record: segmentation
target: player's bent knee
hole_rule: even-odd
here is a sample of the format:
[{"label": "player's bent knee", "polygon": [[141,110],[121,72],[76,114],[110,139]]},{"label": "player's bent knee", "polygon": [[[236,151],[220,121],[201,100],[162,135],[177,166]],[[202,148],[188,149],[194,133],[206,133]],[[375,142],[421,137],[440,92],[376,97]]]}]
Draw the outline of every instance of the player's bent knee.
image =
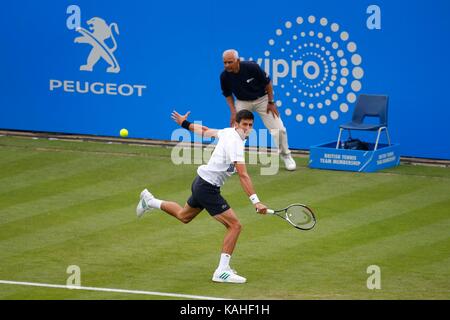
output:
[{"label": "player's bent knee", "polygon": [[192,221],[194,217],[192,216],[181,216],[181,218],[179,219],[183,224],[187,224]]},{"label": "player's bent knee", "polygon": [[240,222],[238,221],[233,223],[230,226],[230,228],[234,230],[235,232],[240,233],[242,229],[242,226]]},{"label": "player's bent knee", "polygon": [[180,221],[185,224],[189,223],[190,222],[196,217],[198,213],[202,211],[202,209],[194,208],[190,207],[187,203],[184,208],[179,212],[177,216]]},{"label": "player's bent knee", "polygon": [[188,224],[191,220],[192,222],[192,219],[186,218],[181,218],[180,221],[184,224]]}]

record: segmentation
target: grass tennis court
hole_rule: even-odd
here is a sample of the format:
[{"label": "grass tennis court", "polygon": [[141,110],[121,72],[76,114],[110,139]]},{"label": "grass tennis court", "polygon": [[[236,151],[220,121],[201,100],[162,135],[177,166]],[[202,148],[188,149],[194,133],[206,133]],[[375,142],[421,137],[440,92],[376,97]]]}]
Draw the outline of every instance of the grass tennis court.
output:
[{"label": "grass tennis court", "polygon": [[[249,170],[261,201],[277,209],[298,201],[309,204],[317,214],[318,223],[313,231],[299,232],[277,217],[258,215],[242,190],[237,177],[230,178],[221,191],[237,213],[244,227],[232,259],[232,266],[248,279],[248,283],[241,285],[212,283],[211,276],[217,265],[225,229],[204,211],[186,226],[161,211],[136,219],[135,208],[141,191],[145,186],[161,199],[170,199],[183,204],[190,194],[190,186],[198,165],[173,165],[170,148],[103,143],[21,138],[2,136],[0,140],[0,280],[21,281],[65,285],[68,277],[66,270],[70,264],[81,267],[81,286],[164,292],[239,299],[450,299],[450,169],[444,168],[406,165],[372,174],[312,170],[307,167],[308,158],[296,158],[298,169],[294,173],[281,170],[276,176],[259,176],[259,166],[250,165]],[[165,297],[85,291],[0,284],[0,299],[169,299]],[[372,264],[381,268],[381,290],[369,290],[365,284],[369,275],[365,271]]]}]

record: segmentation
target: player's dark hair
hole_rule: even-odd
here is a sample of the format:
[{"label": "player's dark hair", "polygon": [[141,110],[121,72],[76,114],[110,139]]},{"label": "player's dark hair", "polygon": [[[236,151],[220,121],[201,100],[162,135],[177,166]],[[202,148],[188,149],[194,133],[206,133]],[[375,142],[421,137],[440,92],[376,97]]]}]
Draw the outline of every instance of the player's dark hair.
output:
[{"label": "player's dark hair", "polygon": [[239,123],[244,119],[249,120],[254,120],[254,116],[253,113],[247,110],[242,110],[238,112],[237,111],[236,118],[236,122]]}]

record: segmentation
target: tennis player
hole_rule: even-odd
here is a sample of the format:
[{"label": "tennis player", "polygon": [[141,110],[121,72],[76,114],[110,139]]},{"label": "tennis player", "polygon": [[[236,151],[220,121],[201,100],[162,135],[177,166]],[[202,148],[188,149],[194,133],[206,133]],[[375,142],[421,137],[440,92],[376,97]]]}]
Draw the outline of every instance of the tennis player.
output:
[{"label": "tennis player", "polygon": [[241,225],[234,211],[220,193],[220,189],[228,178],[237,171],[243,189],[258,212],[262,214],[266,214],[267,207],[261,203],[257,196],[251,179],[246,168],[244,154],[244,144],[253,127],[254,117],[250,111],[242,110],[236,114],[236,119],[234,127],[220,130],[210,129],[202,125],[191,123],[187,119],[189,112],[182,116],[174,110],[172,114],[172,119],[184,128],[206,137],[218,137],[218,142],[207,164],[199,167],[197,171],[197,176],[194,180],[191,187],[192,193],[184,207],[175,202],[156,199],[146,188],[141,192],[140,199],[136,209],[137,216],[141,217],[144,213],[154,209],[161,209],[184,223],[188,223],[193,219],[204,209],[213,217],[227,228],[224,239],[219,264],[213,275],[212,280],[216,282],[245,283],[247,279],[237,274],[230,266],[230,260],[241,231]]}]

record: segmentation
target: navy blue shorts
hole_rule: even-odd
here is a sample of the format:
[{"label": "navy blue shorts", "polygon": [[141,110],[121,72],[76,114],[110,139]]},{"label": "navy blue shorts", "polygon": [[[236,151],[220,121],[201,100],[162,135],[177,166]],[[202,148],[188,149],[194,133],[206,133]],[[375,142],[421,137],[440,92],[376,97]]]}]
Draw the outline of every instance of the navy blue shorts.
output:
[{"label": "navy blue shorts", "polygon": [[231,208],[230,207],[225,199],[221,196],[220,191],[220,187],[215,186],[204,180],[201,177],[197,176],[193,182],[191,187],[192,193],[191,197],[186,201],[190,207],[195,208],[206,209],[211,216],[217,215],[222,213]]}]

